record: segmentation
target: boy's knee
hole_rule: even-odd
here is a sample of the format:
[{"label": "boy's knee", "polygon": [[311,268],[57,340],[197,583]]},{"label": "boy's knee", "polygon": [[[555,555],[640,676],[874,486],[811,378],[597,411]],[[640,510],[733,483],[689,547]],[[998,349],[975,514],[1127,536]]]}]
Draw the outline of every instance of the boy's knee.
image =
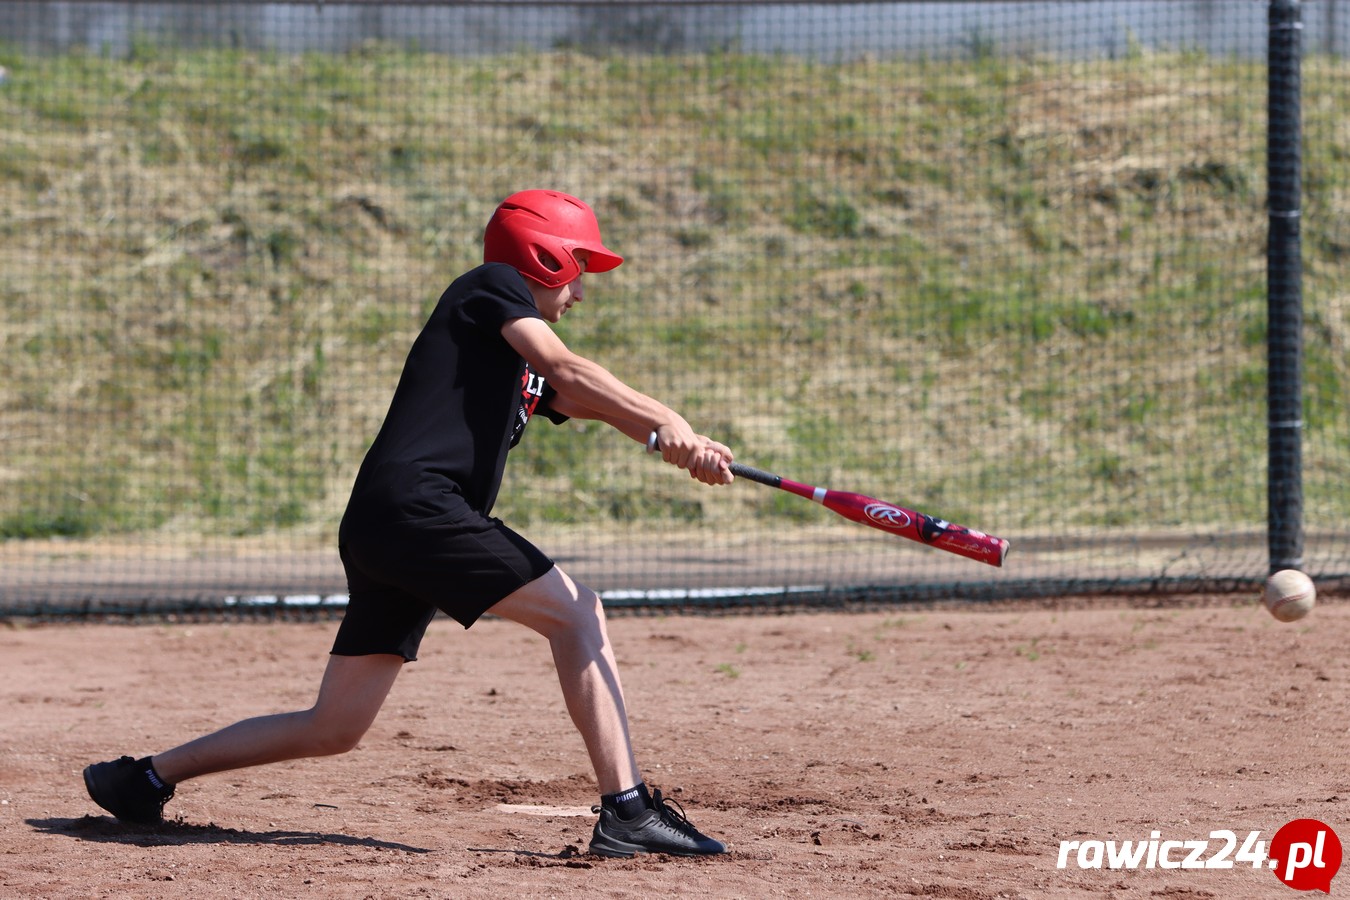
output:
[{"label": "boy's knee", "polygon": [[598,635],[602,633],[604,619],[603,606],[598,595],[589,589],[581,588],[575,596],[569,596],[565,601],[556,603],[552,606],[550,618],[552,626],[549,638],[566,636],[572,639],[585,635]]},{"label": "boy's knee", "polygon": [[595,591],[574,582],[556,569],[494,607],[492,611],[527,626],[551,640],[571,638],[580,633],[603,633],[604,614],[602,602]]},{"label": "boy's knee", "polygon": [[570,606],[570,610],[572,623],[575,627],[590,628],[598,627],[604,620],[603,604],[598,594],[588,588],[581,587],[575,600]]},{"label": "boy's knee", "polygon": [[309,739],[311,754],[317,756],[337,755],[351,751],[357,747],[368,729],[368,725],[364,723],[355,723],[338,719],[330,719],[314,714],[309,731]]},{"label": "boy's knee", "polygon": [[348,752],[356,748],[364,736],[365,730],[334,731],[322,736],[319,742],[319,755],[336,755]]}]

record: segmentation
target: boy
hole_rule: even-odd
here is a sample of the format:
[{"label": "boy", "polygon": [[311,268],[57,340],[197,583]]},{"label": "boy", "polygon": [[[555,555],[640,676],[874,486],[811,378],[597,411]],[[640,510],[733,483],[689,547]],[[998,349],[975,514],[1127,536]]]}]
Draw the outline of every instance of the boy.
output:
[{"label": "boy", "polygon": [[151,757],[93,764],[83,771],[93,801],[124,821],[154,824],[178,783],[198,776],[284,760],[341,753],[354,748],[369,728],[404,663],[414,661],[424,632],[439,609],[469,628],[484,612],[523,624],[548,638],[569,714],[584,740],[602,794],[590,849],[595,854],[625,857],[648,852],[695,855],[724,853],[725,844],[700,833],[675,804],[645,787],[633,753],[624,699],[600,601],[594,592],[576,583],[532,544],[490,516],[509,452],[535,412],[559,424],[570,417],[602,420],[635,440],[660,446],[663,458],[708,485],[730,484],[731,450],[697,433],[674,410],[626,385],[602,367],[570,351],[549,327],[584,297],[583,274],[613,270],[623,259],[604,246],[593,210],[575,196],[534,189],[513,194],[498,206],[485,231],[483,264],[460,277],[445,291],[410,351],[386,418],[360,468],[339,531],[339,549],[349,583],[349,602],[312,709],[248,719]]}]

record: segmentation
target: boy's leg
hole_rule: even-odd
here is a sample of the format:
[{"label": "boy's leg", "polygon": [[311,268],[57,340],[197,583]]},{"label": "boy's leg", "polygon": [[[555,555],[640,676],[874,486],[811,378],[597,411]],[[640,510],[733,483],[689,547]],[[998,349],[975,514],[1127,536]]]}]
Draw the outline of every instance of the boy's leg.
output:
[{"label": "boy's leg", "polygon": [[[701,834],[685,816],[681,808],[662,797],[659,789],[649,796],[633,754],[624,699],[613,651],[607,635],[602,604],[594,592],[576,584],[557,567],[522,587],[489,609],[491,613],[526,625],[548,638],[568,710],[586,745],[603,799],[590,847],[592,853],[607,856],[629,857],[639,853],[702,855],[725,853],[725,844]],[[636,812],[628,808],[635,800],[641,800]]]},{"label": "boy's leg", "polygon": [[612,647],[607,636],[603,610],[598,596],[555,567],[543,576],[527,584],[493,606],[489,613],[523,624],[548,638],[568,711],[585,744],[602,794],[613,794],[638,784],[642,779],[631,747],[626,708]]},{"label": "boy's leg", "polygon": [[90,797],[100,806],[123,821],[153,825],[161,821],[163,805],[173,796],[175,783],[201,775],[290,759],[339,753],[354,747],[373,721],[404,661],[400,655],[381,654],[366,656],[331,656],[314,706],[307,710],[247,719],[154,757],[138,760],[128,757],[88,766],[82,774]]},{"label": "boy's leg", "polygon": [[354,748],[373,722],[404,663],[403,657],[387,653],[362,656],[330,656],[314,707],[305,710],[246,719],[153,757],[153,767],[163,780],[172,784],[207,774],[293,759],[338,754]]}]

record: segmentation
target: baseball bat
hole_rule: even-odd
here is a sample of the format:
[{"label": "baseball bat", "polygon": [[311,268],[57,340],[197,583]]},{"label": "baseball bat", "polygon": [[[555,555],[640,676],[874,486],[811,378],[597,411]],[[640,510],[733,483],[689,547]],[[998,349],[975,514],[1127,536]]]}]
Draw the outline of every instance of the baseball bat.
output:
[{"label": "baseball bat", "polygon": [[[1009,548],[1009,541],[860,493],[832,490],[799,482],[744,464],[733,462],[729,468],[733,475],[812,500],[843,517],[870,527],[996,567],[1001,567]],[[648,452],[656,452],[659,448],[654,432],[648,440]]]}]

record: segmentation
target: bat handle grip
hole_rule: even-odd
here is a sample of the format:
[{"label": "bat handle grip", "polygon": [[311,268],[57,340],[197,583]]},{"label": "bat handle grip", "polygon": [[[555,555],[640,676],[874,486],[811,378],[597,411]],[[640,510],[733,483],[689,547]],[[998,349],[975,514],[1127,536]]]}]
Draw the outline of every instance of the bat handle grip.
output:
[{"label": "bat handle grip", "polygon": [[[733,475],[773,487],[780,487],[782,480],[781,476],[740,463],[732,462],[729,469]],[[660,448],[657,432],[652,430],[647,440],[646,447],[648,453],[658,452]]]},{"label": "bat handle grip", "polygon": [[730,470],[733,475],[772,487],[780,487],[782,480],[781,476],[750,466],[734,462],[730,466]]}]

